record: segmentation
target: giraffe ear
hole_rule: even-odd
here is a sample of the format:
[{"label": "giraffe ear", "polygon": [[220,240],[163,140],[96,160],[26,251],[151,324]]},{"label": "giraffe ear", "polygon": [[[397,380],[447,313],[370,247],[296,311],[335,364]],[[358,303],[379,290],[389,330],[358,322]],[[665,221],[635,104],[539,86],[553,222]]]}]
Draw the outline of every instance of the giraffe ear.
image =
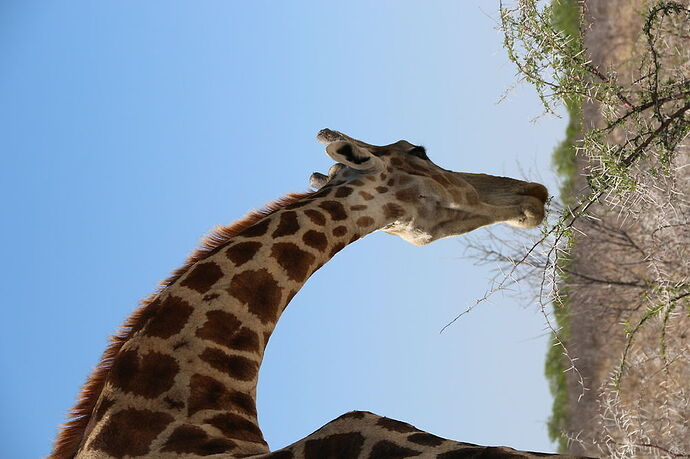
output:
[{"label": "giraffe ear", "polygon": [[383,162],[377,157],[366,150],[358,147],[353,143],[345,141],[336,141],[329,144],[326,148],[326,153],[335,161],[357,170],[366,171],[377,171],[383,168]]}]

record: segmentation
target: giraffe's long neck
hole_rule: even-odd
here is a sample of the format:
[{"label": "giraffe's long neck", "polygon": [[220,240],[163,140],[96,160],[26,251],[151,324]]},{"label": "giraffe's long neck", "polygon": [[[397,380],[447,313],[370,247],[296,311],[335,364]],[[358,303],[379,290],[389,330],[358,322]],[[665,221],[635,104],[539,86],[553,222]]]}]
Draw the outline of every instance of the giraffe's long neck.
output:
[{"label": "giraffe's long neck", "polygon": [[145,311],[146,316],[117,355],[82,443],[82,454],[94,457],[137,455],[159,452],[207,454],[225,452],[238,454],[267,452],[268,447],[258,426],[255,400],[258,372],[268,340],[284,308],[313,272],[349,243],[386,224],[392,212],[375,208],[372,195],[344,185],[324,189],[277,210],[243,231],[193,266],[173,284],[166,287]]}]

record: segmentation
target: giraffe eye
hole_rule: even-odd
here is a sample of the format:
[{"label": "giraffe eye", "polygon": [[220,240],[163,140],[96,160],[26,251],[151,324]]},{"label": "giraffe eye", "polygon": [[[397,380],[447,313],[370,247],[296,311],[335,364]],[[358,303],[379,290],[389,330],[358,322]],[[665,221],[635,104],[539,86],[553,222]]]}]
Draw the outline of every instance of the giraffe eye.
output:
[{"label": "giraffe eye", "polygon": [[424,160],[429,160],[429,159],[426,153],[426,149],[422,146],[416,146],[407,152],[410,154]]}]

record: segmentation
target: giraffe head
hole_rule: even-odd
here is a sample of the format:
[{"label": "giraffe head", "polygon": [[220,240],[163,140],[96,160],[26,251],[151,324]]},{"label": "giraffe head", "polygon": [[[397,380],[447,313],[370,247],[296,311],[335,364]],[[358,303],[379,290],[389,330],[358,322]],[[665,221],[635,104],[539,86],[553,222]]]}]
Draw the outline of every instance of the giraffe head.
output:
[{"label": "giraffe head", "polygon": [[414,245],[423,245],[441,238],[462,234],[485,225],[502,222],[522,228],[534,228],[543,220],[545,203],[548,197],[547,189],[541,184],[490,175],[453,172],[439,167],[429,159],[424,148],[402,140],[386,146],[371,145],[336,131],[324,129],[317,136],[317,140],[326,145],[326,153],[338,163],[330,168],[328,175],[314,173],[311,178],[312,187],[319,188],[345,186],[357,188],[360,195],[371,197],[371,204],[377,205],[386,216],[386,223],[381,229],[391,234],[395,234]]}]

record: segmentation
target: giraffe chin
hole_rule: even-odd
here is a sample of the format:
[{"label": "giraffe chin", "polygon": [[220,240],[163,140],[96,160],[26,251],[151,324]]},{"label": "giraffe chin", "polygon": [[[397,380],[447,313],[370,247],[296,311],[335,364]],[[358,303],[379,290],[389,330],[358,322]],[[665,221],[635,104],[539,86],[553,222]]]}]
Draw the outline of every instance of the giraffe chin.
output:
[{"label": "giraffe chin", "polygon": [[545,217],[545,211],[543,201],[537,197],[527,196],[521,207],[521,216],[516,219],[505,222],[511,226],[523,229],[532,229],[540,225]]}]

